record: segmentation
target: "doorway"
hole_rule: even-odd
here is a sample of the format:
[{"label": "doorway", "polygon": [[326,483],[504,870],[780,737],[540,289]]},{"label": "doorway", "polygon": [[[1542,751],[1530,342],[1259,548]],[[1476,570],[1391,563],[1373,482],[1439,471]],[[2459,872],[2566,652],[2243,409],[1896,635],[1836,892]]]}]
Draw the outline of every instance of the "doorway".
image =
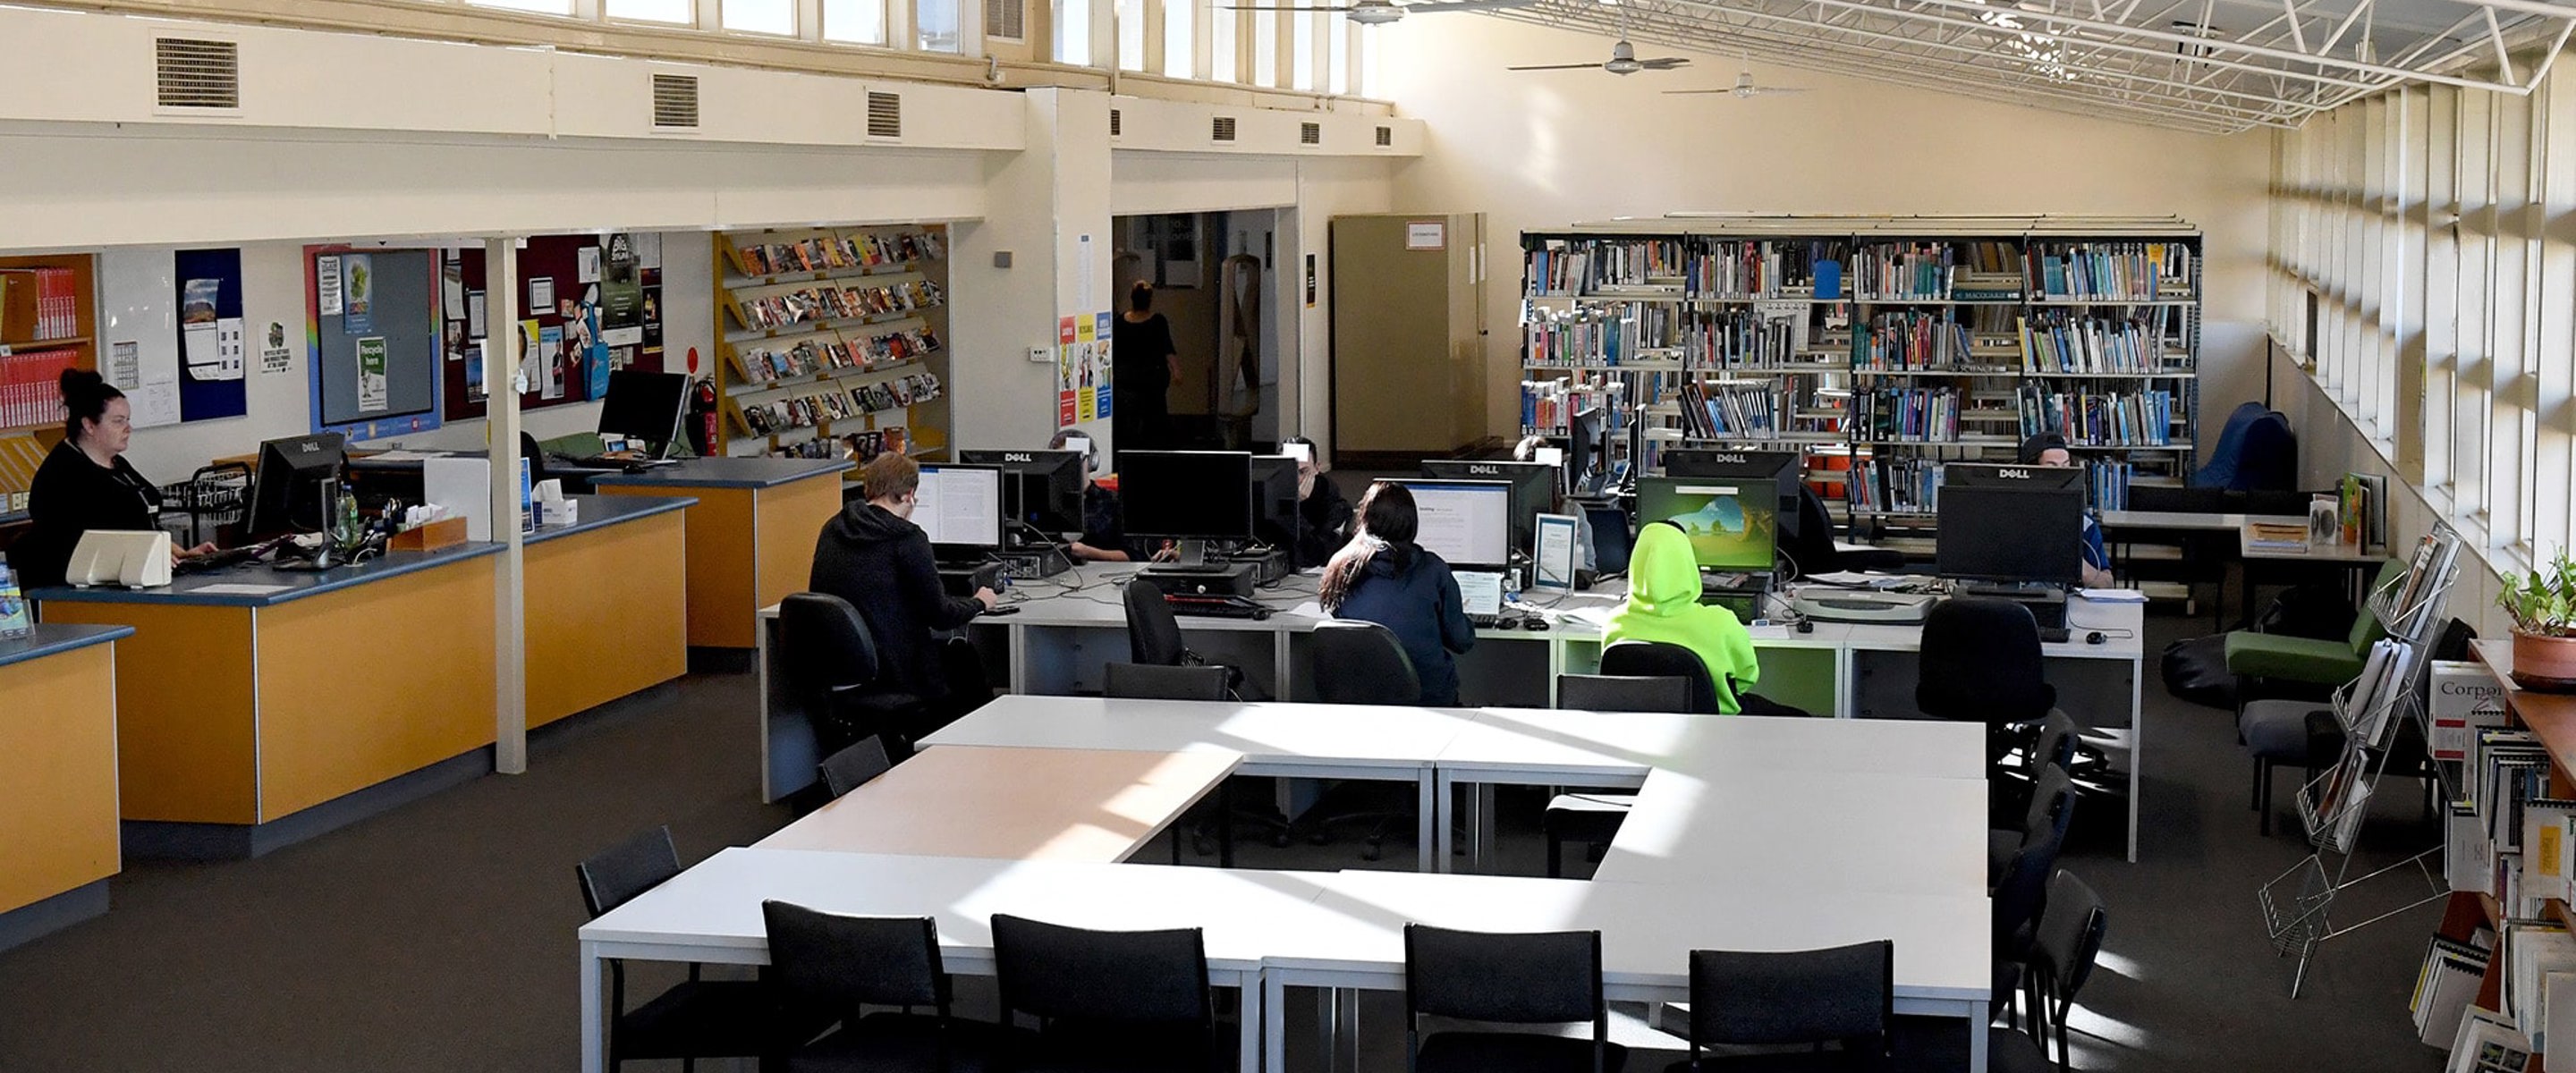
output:
[{"label": "doorway", "polygon": [[1165,396],[1170,428],[1168,446],[1177,449],[1248,450],[1275,444],[1280,435],[1282,323],[1276,266],[1281,223],[1279,209],[1118,216],[1113,219],[1113,294],[1117,309],[1125,311],[1131,287],[1140,280],[1154,286],[1153,310],[1168,321],[1176,353],[1176,373]]}]

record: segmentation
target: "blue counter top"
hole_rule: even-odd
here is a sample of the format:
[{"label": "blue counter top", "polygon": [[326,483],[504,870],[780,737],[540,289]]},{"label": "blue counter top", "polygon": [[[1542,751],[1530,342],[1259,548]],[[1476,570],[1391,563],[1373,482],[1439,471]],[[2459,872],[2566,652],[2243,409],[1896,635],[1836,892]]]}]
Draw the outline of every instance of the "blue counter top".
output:
[{"label": "blue counter top", "polygon": [[31,637],[15,639],[0,639],[0,666],[23,662],[112,641],[133,635],[133,627],[116,625],[37,624]]},{"label": "blue counter top", "polygon": [[[262,565],[249,565],[208,573],[176,577],[170,586],[139,590],[115,588],[49,588],[28,593],[40,606],[52,602],[169,604],[244,607],[267,607],[502,552],[502,546],[490,543],[467,543],[432,552],[392,552],[358,565],[341,567],[317,573],[278,570]],[[226,591],[240,586],[275,589],[267,592]]]},{"label": "blue counter top", "polygon": [[543,527],[523,537],[523,544],[535,544],[561,537],[592,531],[643,517],[682,510],[699,502],[694,498],[681,496],[661,497],[630,495],[578,495],[569,497],[579,503],[579,520],[570,526]]},{"label": "blue counter top", "polygon": [[593,486],[641,487],[768,488],[806,479],[854,470],[856,463],[843,459],[739,458],[725,457],[687,460],[638,474],[616,473],[594,477]]}]

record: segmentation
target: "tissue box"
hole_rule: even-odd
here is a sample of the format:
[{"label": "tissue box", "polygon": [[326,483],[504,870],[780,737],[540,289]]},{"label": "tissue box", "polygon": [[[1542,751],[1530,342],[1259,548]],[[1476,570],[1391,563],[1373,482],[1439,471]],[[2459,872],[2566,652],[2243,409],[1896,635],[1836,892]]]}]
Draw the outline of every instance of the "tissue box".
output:
[{"label": "tissue box", "polygon": [[535,504],[538,514],[538,525],[550,527],[570,526],[578,523],[579,501],[570,499],[540,501]]},{"label": "tissue box", "polygon": [[2505,719],[2502,684],[2484,664],[2470,661],[2433,661],[2429,667],[2431,736],[2429,743],[2434,760],[2462,762],[2477,729],[2504,725]]}]

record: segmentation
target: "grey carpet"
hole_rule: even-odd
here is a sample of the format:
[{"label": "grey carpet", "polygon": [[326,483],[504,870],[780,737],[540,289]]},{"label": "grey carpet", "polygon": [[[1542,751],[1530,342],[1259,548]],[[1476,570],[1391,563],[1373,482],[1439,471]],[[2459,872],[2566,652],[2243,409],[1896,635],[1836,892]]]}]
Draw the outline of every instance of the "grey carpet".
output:
[{"label": "grey carpet", "polygon": [[[115,880],[111,914],[0,956],[0,1070],[253,1071],[565,1070],[576,1066],[575,930],[583,919],[570,864],[638,830],[668,822],[685,859],[758,839],[789,817],[756,801],[749,676],[695,676],[539,734],[528,775],[481,780],[259,860],[212,865],[135,864]],[[2440,1053],[2414,1042],[2405,1007],[2424,937],[2439,910],[2425,908],[2328,944],[2301,999],[2289,999],[2290,962],[2273,957],[2256,908],[2255,886],[2297,862],[2306,850],[2287,811],[2294,774],[2282,775],[2283,833],[2260,838],[2246,800],[2249,765],[2235,744],[2229,714],[2172,701],[2150,682],[2144,855],[2135,866],[2119,860],[2110,807],[2085,812],[2065,863],[2102,890],[2111,911],[2107,957],[2076,1020],[2079,1069],[2436,1071]],[[2381,856],[2429,843],[2407,783],[2385,792],[2366,839]],[[1539,873],[1535,794],[1505,796],[1506,870]],[[1245,866],[1357,867],[1354,836],[1328,846],[1245,847]],[[1381,995],[1363,1005],[1368,1069],[1402,1069],[1395,1004]],[[2150,660],[2163,641],[2207,623],[2151,619]],[[2406,892],[2403,879],[2372,895],[2391,906]],[[1630,1042],[1655,1042],[1632,1020],[1620,1032]],[[1291,1064],[1315,1069],[1308,1048]]]}]

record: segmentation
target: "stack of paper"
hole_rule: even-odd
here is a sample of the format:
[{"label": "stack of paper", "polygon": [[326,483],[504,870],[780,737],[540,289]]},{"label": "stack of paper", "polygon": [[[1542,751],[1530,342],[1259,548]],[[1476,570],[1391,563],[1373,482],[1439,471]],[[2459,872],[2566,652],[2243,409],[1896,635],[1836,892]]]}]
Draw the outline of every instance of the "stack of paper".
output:
[{"label": "stack of paper", "polygon": [[2459,1025],[2481,984],[2490,956],[2489,950],[2436,935],[2429,944],[2410,1007],[2422,1042],[2439,1048],[2457,1037]]}]

